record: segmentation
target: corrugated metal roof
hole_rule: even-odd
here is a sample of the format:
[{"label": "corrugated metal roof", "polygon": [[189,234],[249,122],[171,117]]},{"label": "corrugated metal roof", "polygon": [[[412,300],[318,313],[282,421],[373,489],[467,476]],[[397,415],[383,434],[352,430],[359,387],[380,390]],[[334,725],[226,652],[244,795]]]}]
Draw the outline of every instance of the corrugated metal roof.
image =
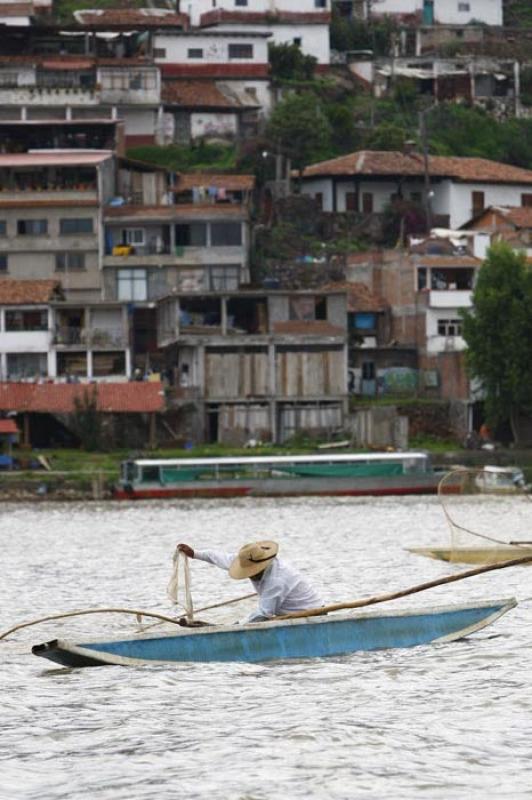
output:
[{"label": "corrugated metal roof", "polygon": [[0,167],[49,166],[84,166],[97,165],[111,158],[113,154],[112,151],[99,151],[60,152],[32,153],[6,153],[0,154]]}]

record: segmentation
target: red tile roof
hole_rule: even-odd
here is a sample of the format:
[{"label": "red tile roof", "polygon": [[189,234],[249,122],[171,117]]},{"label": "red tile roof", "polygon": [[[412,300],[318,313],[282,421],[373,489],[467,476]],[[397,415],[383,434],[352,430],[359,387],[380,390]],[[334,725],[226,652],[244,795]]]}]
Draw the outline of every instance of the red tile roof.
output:
[{"label": "red tile roof", "polygon": [[172,27],[187,28],[189,23],[188,15],[180,14],[164,9],[144,9],[120,8],[112,9],[103,9],[98,13],[94,10],[80,10],[74,14],[80,24],[90,26],[119,26],[128,27],[153,28]]},{"label": "red tile roof", "polygon": [[416,263],[429,267],[475,267],[480,266],[481,260],[471,256],[455,256],[435,255],[415,254]]},{"label": "red tile roof", "polygon": [[187,173],[185,174],[180,174],[175,185],[175,189],[178,193],[188,191],[195,187],[201,186],[208,187],[224,188],[230,191],[248,191],[252,190],[255,184],[255,175],[196,173]]},{"label": "red tile roof", "polygon": [[339,326],[336,326],[324,320],[305,321],[303,320],[291,320],[287,321],[281,321],[273,323],[273,329],[274,333],[283,335],[324,336],[322,337],[339,336],[345,336],[345,329]]},{"label": "red tile roof", "polygon": [[174,64],[159,64],[163,78],[169,77],[184,78],[226,78],[268,79],[270,70],[269,63],[250,63],[236,63]]},{"label": "red tile roof", "polygon": [[247,24],[254,25],[259,24],[263,25],[286,24],[294,25],[315,24],[329,25],[332,15],[327,11],[305,12],[289,12],[285,11],[265,12],[234,11],[222,9],[216,9],[203,14],[200,18],[200,26],[205,27],[227,23]]},{"label": "red tile roof", "polygon": [[0,3],[0,18],[11,17],[30,17],[34,15],[33,2],[27,3]]},{"label": "red tile roof", "polygon": [[185,81],[177,80],[166,80],[162,82],[161,97],[162,102],[169,104],[177,104],[184,107],[219,108],[238,108],[241,106],[236,99],[228,97],[219,90],[214,81],[206,80],[202,81],[196,80]]},{"label": "red tile roof", "polygon": [[532,228],[532,207],[495,207],[490,210],[497,212],[500,212],[504,219],[508,221],[517,228]]},{"label": "red tile roof", "polygon": [[[420,177],[424,175],[424,157],[420,154],[407,154],[397,151],[358,151],[347,155],[311,165],[304,170],[304,177],[327,176],[337,175],[392,176],[400,175]],[[472,182],[532,184],[532,171],[497,162],[478,158],[429,156],[429,174],[434,177],[446,177],[459,181]]]},{"label": "red tile roof", "polygon": [[0,279],[0,305],[17,305],[46,304],[53,300],[65,299],[63,293],[60,281],[54,280],[22,280]]},{"label": "red tile roof", "polygon": [[16,434],[20,433],[20,432],[14,420],[10,419],[0,419],[0,434]]},{"label": "red tile roof", "polygon": [[248,215],[246,209],[240,204],[216,204],[205,203],[191,204],[187,203],[170,206],[135,206],[107,207],[103,216],[107,220],[114,218],[121,219],[128,218],[135,219],[139,218],[167,220],[178,222],[180,217],[203,219],[210,216],[243,218]]},{"label": "red tile roof", "polygon": [[0,382],[0,410],[7,411],[66,414],[75,411],[74,398],[82,398],[87,391],[91,397],[93,390],[96,392],[98,409],[103,412],[116,413],[150,413],[164,410],[165,402],[162,382],[141,382],[88,384],[37,384]]}]

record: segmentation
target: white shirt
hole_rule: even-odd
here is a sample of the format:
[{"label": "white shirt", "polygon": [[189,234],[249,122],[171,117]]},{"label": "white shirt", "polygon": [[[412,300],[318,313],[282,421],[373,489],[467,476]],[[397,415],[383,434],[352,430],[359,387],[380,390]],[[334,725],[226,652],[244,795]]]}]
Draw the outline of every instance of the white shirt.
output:
[{"label": "white shirt", "polygon": [[[300,573],[276,556],[262,574],[259,580],[250,579],[254,589],[259,597],[259,604],[257,609],[249,615],[246,622],[254,622],[270,619],[276,616],[313,608],[322,607],[323,601],[307,580]],[[198,559],[215,565],[227,571],[237,555],[215,550],[194,550],[194,557]]]}]

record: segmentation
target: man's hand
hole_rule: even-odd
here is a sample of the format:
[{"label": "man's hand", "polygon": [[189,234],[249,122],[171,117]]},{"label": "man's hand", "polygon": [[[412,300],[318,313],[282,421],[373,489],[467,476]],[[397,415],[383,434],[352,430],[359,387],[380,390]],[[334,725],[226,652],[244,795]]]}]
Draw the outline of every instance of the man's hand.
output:
[{"label": "man's hand", "polygon": [[178,551],[183,553],[190,558],[194,558],[194,551],[189,545],[182,543],[181,543],[177,545],[177,549]]}]

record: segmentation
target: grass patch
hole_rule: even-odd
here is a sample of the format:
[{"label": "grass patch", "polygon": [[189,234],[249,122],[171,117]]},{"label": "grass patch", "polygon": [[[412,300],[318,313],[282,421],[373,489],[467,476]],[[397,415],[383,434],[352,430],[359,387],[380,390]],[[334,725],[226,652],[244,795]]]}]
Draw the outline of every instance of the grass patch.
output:
[{"label": "grass patch", "polygon": [[207,144],[200,142],[196,145],[185,147],[176,145],[158,146],[143,146],[129,149],[126,154],[129,158],[174,171],[215,171],[220,172],[236,170],[236,148],[232,146],[219,144]]}]

